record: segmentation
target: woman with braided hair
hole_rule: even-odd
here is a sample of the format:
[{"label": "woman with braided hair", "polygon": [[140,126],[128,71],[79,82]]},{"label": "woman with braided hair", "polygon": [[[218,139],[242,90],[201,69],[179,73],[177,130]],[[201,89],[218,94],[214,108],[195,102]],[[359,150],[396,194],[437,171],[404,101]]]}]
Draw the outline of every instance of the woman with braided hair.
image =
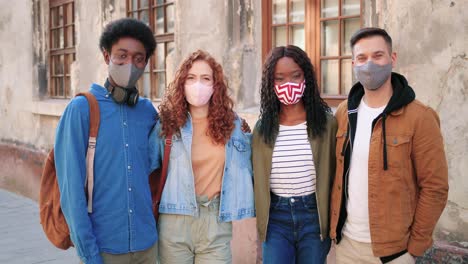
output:
[{"label": "woman with braided hair", "polygon": [[296,46],[289,45],[274,48],[266,60],[262,72],[260,117],[253,131],[252,148],[252,157],[254,173],[254,189],[259,239],[263,242],[263,263],[324,263],[330,248],[330,240],[328,236],[329,193],[335,169],[335,141],[337,125],[329,107],[320,96],[314,69],[306,53]]}]

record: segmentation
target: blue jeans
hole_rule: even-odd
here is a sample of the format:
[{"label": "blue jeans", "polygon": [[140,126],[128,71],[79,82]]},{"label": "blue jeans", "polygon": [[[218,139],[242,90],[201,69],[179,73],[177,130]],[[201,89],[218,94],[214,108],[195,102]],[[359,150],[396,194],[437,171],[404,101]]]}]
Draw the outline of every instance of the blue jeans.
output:
[{"label": "blue jeans", "polygon": [[327,236],[322,242],[320,236],[320,228],[315,193],[306,196],[292,197],[287,198],[277,196],[272,193],[269,219],[266,240],[263,244],[263,264],[281,264],[294,263],[298,264],[313,263],[325,263],[327,255],[330,249],[331,241]]}]

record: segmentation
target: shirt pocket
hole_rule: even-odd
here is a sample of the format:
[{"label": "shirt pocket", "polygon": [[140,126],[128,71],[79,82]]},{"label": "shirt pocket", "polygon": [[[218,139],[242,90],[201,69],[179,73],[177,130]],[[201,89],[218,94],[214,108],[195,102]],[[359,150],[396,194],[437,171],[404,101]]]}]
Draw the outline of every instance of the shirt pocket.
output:
[{"label": "shirt pocket", "polygon": [[411,137],[403,135],[397,135],[395,136],[386,136],[387,161],[389,168],[409,168],[411,160],[410,152],[411,154]]}]

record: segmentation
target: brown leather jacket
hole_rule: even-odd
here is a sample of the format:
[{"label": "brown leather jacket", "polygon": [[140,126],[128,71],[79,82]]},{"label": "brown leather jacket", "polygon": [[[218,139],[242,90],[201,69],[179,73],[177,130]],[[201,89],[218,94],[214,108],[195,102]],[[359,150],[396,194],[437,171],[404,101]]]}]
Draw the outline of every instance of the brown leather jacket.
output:
[{"label": "brown leather jacket", "polygon": [[[413,255],[420,256],[432,245],[432,233],[447,201],[448,189],[448,170],[438,116],[434,110],[414,99],[414,93],[404,77],[392,72],[393,95],[383,113],[374,120],[370,143],[368,169],[368,193],[369,221],[373,253],[377,257],[389,256],[405,250]],[[340,104],[336,113],[338,125],[336,149],[337,167],[331,194],[330,223],[330,236],[339,244],[342,230],[346,217],[347,187],[349,164],[357,117],[357,108],[364,93],[362,85],[358,82],[352,89],[348,100]]]}]

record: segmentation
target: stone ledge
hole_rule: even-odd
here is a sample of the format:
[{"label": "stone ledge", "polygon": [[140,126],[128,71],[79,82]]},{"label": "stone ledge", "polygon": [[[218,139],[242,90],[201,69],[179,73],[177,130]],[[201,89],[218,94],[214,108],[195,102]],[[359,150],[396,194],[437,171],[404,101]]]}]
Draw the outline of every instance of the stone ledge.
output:
[{"label": "stone ledge", "polygon": [[16,144],[0,143],[0,160],[3,160],[0,164],[0,188],[14,192],[37,201],[39,196],[39,188],[43,165],[47,154],[43,151],[36,150]]},{"label": "stone ledge", "polygon": [[31,111],[34,114],[52,116],[60,117],[68,104],[71,101],[68,99],[46,99],[48,100],[37,101],[32,102]]}]

